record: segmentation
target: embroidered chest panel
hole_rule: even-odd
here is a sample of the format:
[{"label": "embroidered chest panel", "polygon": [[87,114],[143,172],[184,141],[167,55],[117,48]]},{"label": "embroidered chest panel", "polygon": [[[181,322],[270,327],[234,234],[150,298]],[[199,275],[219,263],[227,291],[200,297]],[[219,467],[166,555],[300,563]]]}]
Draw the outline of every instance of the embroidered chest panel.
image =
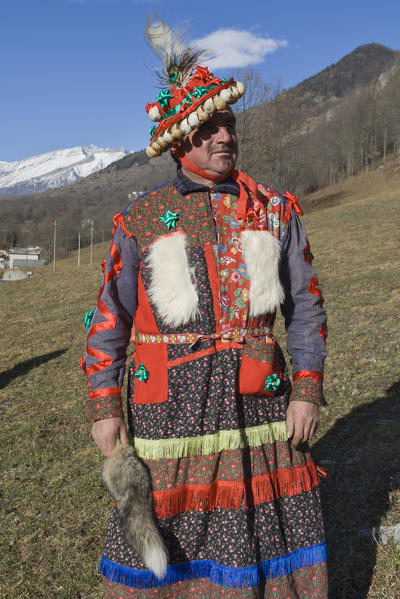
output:
[{"label": "embroidered chest panel", "polygon": [[[195,193],[182,196],[171,182],[161,188],[150,192],[129,206],[123,215],[124,225],[127,231],[136,237],[140,252],[144,251],[160,237],[182,231],[186,233],[188,245],[198,245],[202,246],[207,242],[212,243],[216,242],[214,223],[210,208],[209,198],[206,192]],[[178,216],[168,221],[168,213]]]},{"label": "embroidered chest panel", "polygon": [[[271,261],[271,244],[267,241],[271,235],[278,240],[285,225],[279,217],[280,202],[278,197],[274,197],[265,187],[259,186],[257,198],[253,198],[249,193],[247,212],[247,222],[238,219],[238,208],[239,198],[234,195],[217,193],[211,193],[211,205],[216,224],[217,236],[217,244],[215,248],[215,256],[220,284],[220,301],[222,314],[220,321],[221,332],[224,334],[232,329],[261,328],[266,325],[265,315],[266,309],[249,311],[249,300],[251,293],[250,281],[252,277],[253,297],[256,284],[261,287],[255,279],[260,275],[254,267],[259,261],[263,269],[268,269]],[[274,306],[270,306],[273,312],[280,298],[277,297]],[[269,194],[273,202],[266,203]],[[263,281],[262,273],[259,281]],[[279,263],[278,253],[276,258]]]},{"label": "embroidered chest panel", "polygon": [[194,331],[205,335],[217,331],[226,334],[233,330],[259,329],[272,325],[276,308],[283,299],[278,272],[280,246],[279,241],[286,235],[288,218],[285,200],[272,189],[259,185],[256,199],[249,195],[247,223],[237,219],[238,199],[235,195],[216,193],[199,192],[182,196],[170,182],[163,187],[150,192],[128,207],[123,216],[125,230],[136,237],[142,256],[141,278],[159,331],[163,333],[188,333]]},{"label": "embroidered chest panel", "polygon": [[[216,233],[208,195],[206,192],[193,193],[183,196],[179,193],[172,182],[154,190],[130,204],[123,214],[124,228],[137,239],[139,249],[143,251],[159,237],[178,231],[184,231],[187,236],[189,245],[203,245],[208,242],[216,243]],[[259,204],[258,221],[254,221],[250,218],[246,228],[270,231],[278,240],[283,241],[287,232],[287,227],[290,216],[290,206],[285,198],[273,189],[260,184],[258,187],[257,200]],[[223,219],[219,227],[233,232],[239,228],[236,219],[237,200],[236,196],[227,194],[212,194],[212,201],[214,217],[218,220]],[[167,212],[178,215],[169,227],[165,220],[165,216]],[[249,202],[254,200],[249,193]]]}]

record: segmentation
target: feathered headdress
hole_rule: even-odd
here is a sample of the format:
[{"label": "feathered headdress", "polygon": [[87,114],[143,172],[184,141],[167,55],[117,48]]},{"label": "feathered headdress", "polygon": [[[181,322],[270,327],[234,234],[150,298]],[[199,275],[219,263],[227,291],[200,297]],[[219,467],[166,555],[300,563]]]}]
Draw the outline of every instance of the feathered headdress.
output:
[{"label": "feathered headdress", "polygon": [[230,79],[221,79],[216,77],[205,67],[199,66],[198,62],[204,55],[206,51],[186,45],[183,40],[183,33],[178,30],[174,31],[164,23],[161,19],[151,24],[149,16],[146,26],[146,40],[161,62],[162,66],[157,75],[162,84],[168,86],[161,89],[157,96],[156,101],[146,106],[146,110],[153,121],[159,122],[158,126],[153,126],[150,131],[151,139],[145,153],[150,157],[155,157],[170,147],[173,143],[200,126],[204,122],[217,110],[225,110],[228,104],[234,104],[244,93],[245,87],[241,82]]},{"label": "feathered headdress", "polygon": [[146,41],[157,56],[162,64],[162,69],[156,72],[161,83],[178,87],[183,87],[190,78],[194,67],[205,53],[204,51],[190,46],[185,46],[183,42],[184,32],[177,29],[173,30],[164,23],[161,19],[153,24],[150,23],[151,15],[149,15],[146,25]]}]

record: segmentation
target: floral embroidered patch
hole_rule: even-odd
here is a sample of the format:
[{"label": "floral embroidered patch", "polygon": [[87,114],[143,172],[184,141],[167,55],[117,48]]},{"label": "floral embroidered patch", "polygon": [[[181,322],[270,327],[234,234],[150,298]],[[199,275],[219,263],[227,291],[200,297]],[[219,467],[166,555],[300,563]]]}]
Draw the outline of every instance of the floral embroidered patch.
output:
[{"label": "floral embroidered patch", "polygon": [[237,206],[238,198],[233,195],[215,193],[211,194],[213,212],[217,226],[218,240],[216,258],[220,281],[220,296],[222,313],[221,328],[222,333],[233,328],[245,328],[248,314],[248,303],[250,283],[248,278],[239,235],[239,223],[235,217]]},{"label": "floral embroidered patch", "polygon": [[88,411],[89,421],[94,422],[100,420],[112,418],[124,418],[121,396],[105,396],[100,398],[95,398],[89,399],[89,406]]},{"label": "floral embroidered patch", "polygon": [[325,406],[326,402],[323,395],[322,380],[318,380],[314,378],[299,378],[293,382],[292,394],[290,400],[293,401],[304,401],[312,403],[319,406]]}]

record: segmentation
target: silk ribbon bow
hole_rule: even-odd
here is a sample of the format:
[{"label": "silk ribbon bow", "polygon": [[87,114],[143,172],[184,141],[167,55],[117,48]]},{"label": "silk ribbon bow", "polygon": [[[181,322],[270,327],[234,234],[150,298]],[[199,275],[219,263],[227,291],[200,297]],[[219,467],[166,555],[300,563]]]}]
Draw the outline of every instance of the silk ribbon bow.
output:
[{"label": "silk ribbon bow", "polygon": [[83,319],[84,325],[86,329],[89,329],[91,324],[92,319],[95,311],[95,308],[92,308],[91,310],[86,313]]},{"label": "silk ribbon bow", "polygon": [[134,377],[138,379],[142,382],[146,382],[148,379],[150,375],[146,368],[145,367],[142,363],[140,363],[137,371],[134,375]]},{"label": "silk ribbon bow", "polygon": [[279,386],[281,381],[280,380],[276,374],[272,374],[271,376],[266,377],[265,382],[265,390],[271,392],[276,390]]},{"label": "silk ribbon bow", "polygon": [[286,191],[286,193],[281,195],[283,195],[288,201],[289,199],[289,203],[294,209],[297,215],[302,215],[304,214],[299,204],[298,197],[292,194],[288,191]]},{"label": "silk ribbon bow", "polygon": [[168,229],[168,230],[175,229],[176,229],[176,221],[179,220],[179,213],[175,213],[168,210],[167,210],[163,216],[158,218],[165,224]]}]

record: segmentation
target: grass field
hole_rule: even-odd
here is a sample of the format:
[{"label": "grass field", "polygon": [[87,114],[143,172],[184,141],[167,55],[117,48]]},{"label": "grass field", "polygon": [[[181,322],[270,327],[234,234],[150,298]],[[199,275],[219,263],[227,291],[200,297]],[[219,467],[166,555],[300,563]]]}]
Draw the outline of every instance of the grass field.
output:
[{"label": "grass field", "polygon": [[[383,546],[361,530],[400,522],[400,411],[399,314],[400,302],[399,258],[400,254],[400,176],[384,178],[383,174],[373,173],[321,192],[305,200],[303,221],[307,227],[329,317],[328,358],[326,370],[326,396],[330,406],[324,409],[321,425],[313,445],[314,458],[329,472],[322,487],[330,562],[331,599],[400,598],[400,556],[392,543]],[[85,252],[78,271],[75,257],[57,263],[56,274],[51,266],[37,269],[31,279],[0,285],[2,334],[0,369],[1,433],[1,511],[0,598],[54,598],[93,599],[101,597],[101,581],[97,568],[111,502],[100,479],[102,460],[92,443],[86,416],[86,382],[77,365],[86,345],[82,315],[94,305],[101,276],[100,265],[106,250],[96,246],[92,267]]]}]

